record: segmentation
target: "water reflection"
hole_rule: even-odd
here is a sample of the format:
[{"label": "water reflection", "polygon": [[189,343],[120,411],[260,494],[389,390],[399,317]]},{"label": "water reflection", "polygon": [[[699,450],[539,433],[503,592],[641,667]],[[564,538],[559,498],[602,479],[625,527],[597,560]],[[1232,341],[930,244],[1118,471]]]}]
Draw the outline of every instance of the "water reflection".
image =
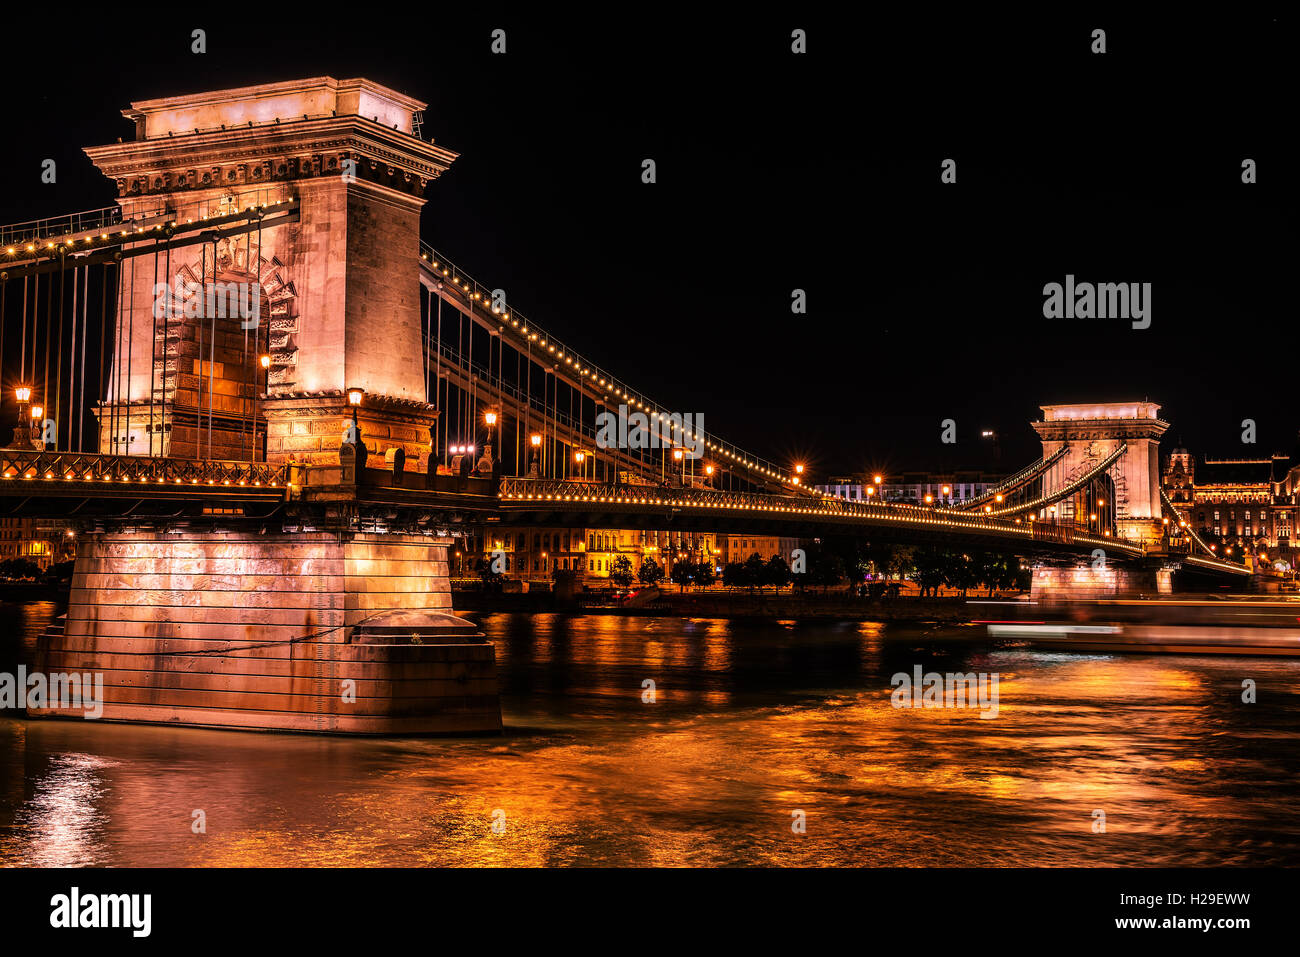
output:
[{"label": "water reflection", "polygon": [[[990,643],[968,629],[887,628],[878,624],[500,615],[482,621],[497,644],[508,733],[500,739],[366,740],[0,719],[0,860],[13,864],[217,865],[726,865],[1269,864],[1295,861],[1300,836],[1295,779],[1300,766],[1300,664],[1284,660],[1113,657],[1049,654]],[[989,671],[1001,675],[998,719],[981,721],[977,709],[893,709],[889,676],[918,664],[935,671]],[[1241,679],[1253,677],[1261,689],[1259,704],[1241,703]],[[1107,833],[1092,833],[1093,809],[1106,812]],[[193,811],[205,811],[207,833],[192,833]],[[807,833],[790,830],[795,810],[806,813]],[[655,681],[656,703],[642,702],[646,679]],[[504,833],[492,833],[493,812],[504,813]],[[6,634],[15,634],[17,619],[3,619]]]}]

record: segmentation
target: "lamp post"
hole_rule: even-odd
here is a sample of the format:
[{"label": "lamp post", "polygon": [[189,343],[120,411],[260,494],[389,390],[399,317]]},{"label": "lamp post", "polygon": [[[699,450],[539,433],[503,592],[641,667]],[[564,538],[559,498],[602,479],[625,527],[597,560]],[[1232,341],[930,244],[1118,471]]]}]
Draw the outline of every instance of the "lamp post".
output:
[{"label": "lamp post", "polygon": [[26,429],[27,417],[27,406],[31,396],[31,388],[25,384],[17,387],[16,392],[17,404],[17,420],[13,437],[13,446],[20,447],[30,442],[30,432]]},{"label": "lamp post", "polygon": [[351,427],[346,440],[355,446],[356,464],[359,469],[364,467],[367,451],[359,429],[358,410],[366,390],[358,387],[353,387],[346,390],[348,403],[352,410],[352,420]]},{"label": "lamp post", "polygon": [[[44,415],[44,408],[40,405],[32,405],[30,411],[30,428],[29,435],[30,443],[35,448],[42,451],[46,451],[43,435],[43,428],[37,427]],[[116,453],[116,436],[113,449]]]},{"label": "lamp post", "polygon": [[539,461],[540,447],[542,443],[542,436],[538,433],[532,433],[529,440],[533,450],[533,455],[529,470],[528,477],[533,478],[538,478],[540,473],[540,465]]},{"label": "lamp post", "polygon": [[[269,370],[271,363],[271,358],[269,354],[261,354],[259,358],[259,363],[263,371],[264,382],[263,389],[263,395],[269,393]],[[263,460],[266,461],[266,450],[267,434],[268,430],[264,429],[262,434],[263,440],[262,446]],[[256,429],[256,419],[254,419],[254,429]]]},{"label": "lamp post", "polygon": [[484,419],[487,430],[487,440],[483,449],[485,463],[489,472],[494,471],[493,458],[493,431],[497,423],[498,417],[497,413],[493,410],[487,410],[484,414]]}]

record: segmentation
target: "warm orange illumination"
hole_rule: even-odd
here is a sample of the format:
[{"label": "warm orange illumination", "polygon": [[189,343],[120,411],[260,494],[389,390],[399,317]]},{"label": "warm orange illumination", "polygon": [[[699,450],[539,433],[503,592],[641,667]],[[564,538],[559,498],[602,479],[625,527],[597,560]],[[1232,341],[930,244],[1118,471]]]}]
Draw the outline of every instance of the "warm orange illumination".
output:
[{"label": "warm orange illumination", "polygon": [[44,410],[42,406],[38,405],[31,406],[30,414],[32,419],[40,419],[44,414]]},{"label": "warm orange illumination", "polygon": [[269,368],[271,362],[271,358],[268,354],[264,354],[260,356],[260,362],[261,366],[264,370]]},{"label": "warm orange illumination", "polygon": [[347,390],[348,403],[353,406],[360,406],[364,393],[364,389],[354,387]]},{"label": "warm orange illumination", "polygon": [[539,447],[542,442],[542,435],[534,433],[530,435],[530,439],[531,445],[535,448]]},{"label": "warm orange illumination", "polygon": [[16,390],[17,401],[20,403],[25,403],[29,401],[31,394],[31,388],[22,384]]},{"label": "warm orange illumination", "polygon": [[492,411],[485,412],[485,423],[489,426],[494,426],[497,421],[497,414]]}]

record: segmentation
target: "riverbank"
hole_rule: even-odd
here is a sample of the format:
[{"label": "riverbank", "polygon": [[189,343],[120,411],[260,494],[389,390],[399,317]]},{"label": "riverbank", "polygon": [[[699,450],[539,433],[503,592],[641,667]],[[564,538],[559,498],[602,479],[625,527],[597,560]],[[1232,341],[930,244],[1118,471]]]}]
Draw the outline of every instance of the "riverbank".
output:
[{"label": "riverbank", "polygon": [[66,581],[54,584],[32,581],[0,581],[0,602],[59,601],[66,601],[70,592],[70,582]]},{"label": "riverbank", "polygon": [[457,612],[489,612],[522,613],[567,612],[588,615],[742,618],[864,620],[901,622],[914,621],[962,623],[972,618],[967,600],[957,597],[932,598],[902,597],[875,600],[851,597],[844,591],[826,593],[758,592],[714,590],[678,593],[666,590],[643,607],[628,607],[615,604],[595,593],[586,593],[566,601],[548,592],[515,594],[453,590],[453,606]]}]

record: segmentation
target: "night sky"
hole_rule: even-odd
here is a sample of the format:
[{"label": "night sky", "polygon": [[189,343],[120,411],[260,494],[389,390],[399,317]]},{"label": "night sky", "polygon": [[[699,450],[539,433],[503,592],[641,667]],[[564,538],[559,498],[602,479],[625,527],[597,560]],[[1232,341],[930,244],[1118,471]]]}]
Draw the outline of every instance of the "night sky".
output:
[{"label": "night sky", "polygon": [[[1280,143],[1295,122],[1294,97],[1284,97],[1284,64],[1293,62],[1294,24],[1263,18],[1140,24],[1117,19],[946,19],[935,11],[911,23],[786,13],[707,18],[691,7],[632,7],[592,19],[552,12],[545,18],[498,12],[448,17],[437,7],[320,8],[284,24],[254,7],[92,20],[70,41],[60,16],[11,38],[0,221],[12,222],[112,204],[113,190],[80,149],[134,135],[119,111],[134,100],[319,75],[367,77],[428,102],[424,133],[462,156],[429,191],[422,236],[481,281],[506,288],[512,306],[673,410],[704,413],[707,429],[778,462],[809,461],[814,473],[995,464],[980,429],[997,430],[1002,467],[1013,469],[1039,454],[1030,423],[1042,403],[1151,398],[1171,423],[1164,451],[1180,441],[1198,453],[1242,458],[1295,448],[1294,154]],[[1042,286],[1070,274],[1085,282],[1152,282],[1152,327],[1134,331],[1126,320],[1044,319]],[[940,445],[940,420],[957,420],[959,444]],[[1241,419],[1257,420],[1259,445],[1241,445]],[[792,289],[807,290],[808,315],[791,315]],[[507,30],[507,55],[490,53],[491,30]],[[58,184],[40,184],[44,158],[58,161]],[[808,54],[790,53],[793,28],[807,30]],[[1258,162],[1258,184],[1241,184],[1242,159]],[[192,29],[207,30],[207,54],[190,53]],[[957,184],[940,183],[940,162],[957,160]],[[1106,29],[1107,53],[1091,54],[1091,31]],[[642,159],[656,160],[658,183],[641,183]]]}]

